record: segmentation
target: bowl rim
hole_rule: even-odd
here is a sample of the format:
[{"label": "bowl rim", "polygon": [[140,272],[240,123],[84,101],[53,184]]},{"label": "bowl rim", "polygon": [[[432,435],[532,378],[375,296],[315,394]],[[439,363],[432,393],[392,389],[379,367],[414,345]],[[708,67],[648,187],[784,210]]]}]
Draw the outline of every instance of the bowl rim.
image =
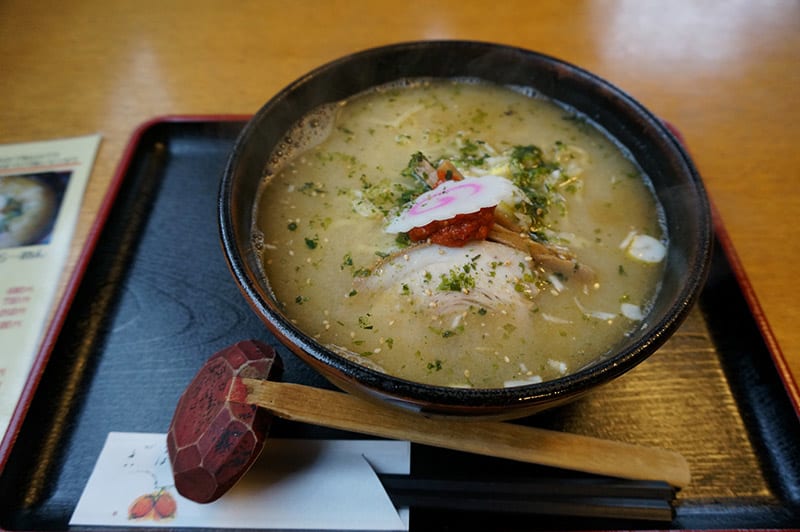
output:
[{"label": "bowl rim", "polygon": [[[461,410],[493,408],[523,409],[533,404],[561,402],[620,376],[639,364],[662,345],[682,323],[693,306],[707,277],[711,259],[713,227],[710,205],[701,177],[682,144],[666,124],[628,94],[604,79],[576,65],[543,53],[503,44],[470,40],[423,40],[396,43],[366,49],[340,57],[319,66],[298,78],[270,98],[245,125],[235,142],[223,172],[218,195],[219,234],[226,260],[236,282],[250,305],[281,342],[312,366],[321,364],[348,380],[354,380],[374,394],[422,405],[433,403],[445,407],[455,407]],[[689,183],[696,189],[700,234],[694,256],[696,260],[689,264],[685,282],[676,296],[678,304],[671,306],[661,319],[647,326],[648,334],[599,361],[594,362],[575,372],[552,380],[506,388],[457,388],[425,384],[380,372],[342,357],[304,333],[287,318],[254,281],[236,243],[236,226],[230,207],[237,162],[253,135],[257,122],[298,88],[346,62],[380,57],[388,53],[407,52],[423,49],[432,53],[444,47],[458,47],[517,53],[563,68],[595,85],[605,95],[618,101],[644,119],[673,151],[685,168]]]}]

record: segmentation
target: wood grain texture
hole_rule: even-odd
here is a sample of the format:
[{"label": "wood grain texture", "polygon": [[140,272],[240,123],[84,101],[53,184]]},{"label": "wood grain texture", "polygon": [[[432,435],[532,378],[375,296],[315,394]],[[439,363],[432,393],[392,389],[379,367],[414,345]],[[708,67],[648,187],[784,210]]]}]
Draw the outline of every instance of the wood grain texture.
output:
[{"label": "wood grain texture", "polygon": [[349,394],[301,385],[244,378],[243,382],[248,390],[247,403],[258,405],[285,419],[360,433],[497,457],[577,471],[629,479],[664,481],[675,487],[687,487],[691,478],[689,467],[684,457],[674,451],[575,434],[500,422],[474,421],[423,416],[415,413],[373,404]]},{"label": "wood grain texture", "polygon": [[227,2],[150,0],[113,2],[90,0],[75,2],[5,0],[0,6],[0,143],[21,142],[99,132],[103,141],[87,191],[64,281],[71,273],[130,135],[139,124],[161,114],[251,114],[279,89],[313,67],[353,51],[398,41],[439,38],[488,40],[536,50],[576,63],[619,86],[682,131],[796,381],[800,378],[800,285],[795,280],[794,263],[800,256],[800,226],[794,221],[800,206],[798,191],[800,126],[800,3],[793,0],[767,2],[686,0],[666,2],[628,0],[504,2],[502,9],[493,4],[460,0],[386,2],[370,0],[289,2],[276,0]]}]

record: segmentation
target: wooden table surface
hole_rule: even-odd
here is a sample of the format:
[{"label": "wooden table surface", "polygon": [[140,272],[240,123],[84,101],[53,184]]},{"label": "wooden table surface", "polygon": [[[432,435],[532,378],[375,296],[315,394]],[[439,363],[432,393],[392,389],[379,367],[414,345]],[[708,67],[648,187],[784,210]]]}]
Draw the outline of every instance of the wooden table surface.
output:
[{"label": "wooden table surface", "polygon": [[63,285],[71,273],[128,140],[136,126],[156,116],[175,114],[251,114],[281,88],[312,68],[343,55],[377,45],[420,39],[470,39],[492,41],[536,50],[582,66],[617,85],[681,130],[796,381],[800,381],[800,292],[795,261],[800,259],[800,193],[800,1],[766,1],[509,1],[492,3],[452,0],[251,1],[87,0],[69,2],[38,0],[3,0],[0,4],[0,144],[100,133],[103,138],[83,205]]}]

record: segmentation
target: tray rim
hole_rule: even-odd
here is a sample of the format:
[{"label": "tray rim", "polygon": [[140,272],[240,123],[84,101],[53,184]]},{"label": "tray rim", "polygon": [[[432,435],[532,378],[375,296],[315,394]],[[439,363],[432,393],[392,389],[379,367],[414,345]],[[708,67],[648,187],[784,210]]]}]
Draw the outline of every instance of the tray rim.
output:
[{"label": "tray rim", "polygon": [[[67,281],[62,295],[51,315],[51,320],[45,330],[31,365],[24,387],[11,416],[8,427],[0,443],[0,472],[4,469],[18,436],[30,406],[35,397],[43,374],[95,251],[101,235],[135,155],[145,136],[156,127],[173,124],[240,122],[245,123],[253,114],[223,114],[167,114],[155,116],[139,124],[131,133],[89,230],[71,275]],[[709,191],[707,191],[712,218],[714,237],[726,259],[764,342],[795,413],[800,421],[800,388],[794,378],[741,261]],[[682,144],[686,146],[683,136],[671,123],[666,124]]]},{"label": "tray rim", "polygon": [[46,367],[76,295],[96,249],[98,242],[134,157],[144,137],[151,129],[164,124],[215,122],[246,122],[252,115],[240,114],[168,114],[153,117],[139,124],[131,133],[89,230],[84,245],[79,254],[73,272],[67,281],[62,295],[51,314],[51,320],[43,333],[23,388],[9,422],[6,432],[0,441],[0,472],[4,469],[30,406],[36,394],[41,377]]}]

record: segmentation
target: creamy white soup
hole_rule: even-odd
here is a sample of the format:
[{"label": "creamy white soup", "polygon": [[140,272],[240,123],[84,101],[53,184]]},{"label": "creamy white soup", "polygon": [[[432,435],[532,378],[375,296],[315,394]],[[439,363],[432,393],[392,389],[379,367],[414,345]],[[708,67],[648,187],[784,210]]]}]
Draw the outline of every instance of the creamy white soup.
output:
[{"label": "creamy white soup", "polygon": [[626,335],[643,323],[659,286],[668,240],[660,210],[647,177],[616,143],[581,115],[526,90],[464,80],[414,80],[382,87],[318,110],[304,119],[275,153],[256,204],[256,239],[263,258],[263,271],[283,311],[301,330],[339,353],[368,366],[405,379],[443,386],[493,388],[530,384],[564,376],[613,351]]}]

